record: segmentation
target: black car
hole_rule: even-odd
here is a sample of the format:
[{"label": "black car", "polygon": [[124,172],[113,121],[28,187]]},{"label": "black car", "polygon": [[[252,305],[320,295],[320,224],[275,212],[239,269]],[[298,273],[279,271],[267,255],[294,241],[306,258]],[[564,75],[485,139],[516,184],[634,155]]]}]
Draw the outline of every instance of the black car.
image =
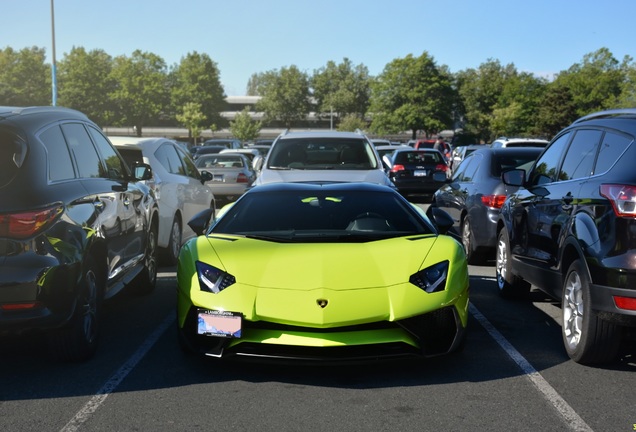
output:
[{"label": "black car", "polygon": [[555,136],[527,175],[525,170],[514,170],[504,173],[503,178],[507,184],[521,187],[507,199],[502,208],[498,223],[498,244],[496,258],[496,273],[498,286],[503,296],[517,296],[527,293],[532,284],[562,302],[562,336],[567,353],[576,362],[587,364],[608,362],[617,358],[627,327],[636,327],[636,171],[633,166],[636,159],[636,109],[601,111],[581,118]]},{"label": "black car", "polygon": [[431,198],[435,191],[448,182],[449,178],[449,168],[441,152],[437,150],[425,148],[421,149],[414,149],[410,147],[396,147],[395,151],[389,155],[382,157],[390,179],[395,185],[399,192],[405,197],[412,196],[423,196],[427,198]]},{"label": "black car", "polygon": [[195,160],[202,155],[207,154],[214,154],[218,153],[223,150],[224,150],[230,147],[219,145],[204,145],[192,147],[191,152],[192,158]]},{"label": "black car", "polygon": [[541,152],[542,148],[503,148],[493,149],[482,145],[480,148],[468,154],[454,174],[450,182],[435,192],[432,204],[444,210],[452,216],[455,229],[460,232],[469,264],[482,264],[493,258],[497,240],[496,226],[500,208],[509,194],[515,192],[517,188],[503,183],[501,176],[504,171],[510,169],[529,169]]},{"label": "black car", "polygon": [[156,257],[157,205],[154,196],[141,180],[149,180],[152,175],[149,165],[137,164],[134,176],[128,166],[95,124],[78,111],[55,107],[24,108],[0,107],[0,248],[0,335],[17,334],[33,330],[46,331],[50,345],[57,357],[68,360],[85,360],[93,355],[97,347],[102,301],[111,297],[128,285],[137,292],[149,292],[155,287],[157,273]]}]

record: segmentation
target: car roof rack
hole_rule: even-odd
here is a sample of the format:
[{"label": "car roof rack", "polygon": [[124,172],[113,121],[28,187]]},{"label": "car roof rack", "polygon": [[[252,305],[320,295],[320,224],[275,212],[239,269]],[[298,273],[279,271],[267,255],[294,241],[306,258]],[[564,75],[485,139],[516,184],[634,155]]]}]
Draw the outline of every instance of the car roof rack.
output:
[{"label": "car roof rack", "polygon": [[597,119],[613,117],[618,116],[636,116],[636,108],[622,108],[620,109],[614,109],[601,111],[590,114],[582,117],[574,121],[573,124],[581,123],[581,122],[593,120]]}]

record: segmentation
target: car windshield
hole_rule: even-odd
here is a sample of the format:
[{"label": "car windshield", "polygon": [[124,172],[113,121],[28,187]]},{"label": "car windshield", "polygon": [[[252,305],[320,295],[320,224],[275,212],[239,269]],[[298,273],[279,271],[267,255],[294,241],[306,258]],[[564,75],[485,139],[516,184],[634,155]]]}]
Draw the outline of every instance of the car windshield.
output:
[{"label": "car windshield", "polygon": [[362,242],[408,235],[432,234],[433,230],[413,206],[391,191],[383,193],[354,190],[339,190],[335,192],[313,190],[309,191],[290,190],[261,193],[248,193],[235,203],[217,222],[212,228],[210,234],[232,234],[278,241],[301,242],[341,242],[345,241]]},{"label": "car windshield", "polygon": [[371,144],[366,139],[344,138],[291,138],[278,141],[271,150],[268,165],[269,169],[290,169],[317,170],[332,169],[367,170],[377,168],[377,161]]}]

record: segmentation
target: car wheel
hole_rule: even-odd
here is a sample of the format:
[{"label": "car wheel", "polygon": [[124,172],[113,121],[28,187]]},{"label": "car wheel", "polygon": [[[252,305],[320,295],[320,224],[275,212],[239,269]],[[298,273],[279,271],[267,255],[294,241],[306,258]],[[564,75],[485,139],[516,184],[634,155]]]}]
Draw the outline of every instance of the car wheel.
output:
[{"label": "car wheel", "polygon": [[528,295],[531,285],[527,282],[517,276],[512,274],[510,261],[511,259],[509,241],[506,229],[505,228],[500,231],[498,238],[496,256],[496,279],[500,294],[503,298],[520,298]]},{"label": "car wheel", "polygon": [[472,231],[472,227],[468,216],[466,216],[463,221],[462,226],[461,236],[462,242],[466,255],[468,264],[474,265],[483,263],[483,256],[479,255],[474,245],[473,235]]},{"label": "car wheel", "polygon": [[49,336],[49,344],[51,351],[56,358],[66,361],[84,361],[89,359],[96,353],[99,331],[100,313],[104,282],[93,259],[89,258],[84,266],[83,275],[80,283],[76,307],[73,316],[67,325],[60,329],[53,331]]},{"label": "car wheel", "polygon": [[586,268],[581,261],[577,260],[570,265],[563,287],[562,298],[562,335],[566,351],[570,358],[578,363],[585,364],[606,363],[615,360],[619,350],[622,336],[621,327],[615,324],[603,320],[592,310],[591,305],[590,283]]},{"label": "car wheel", "polygon": [[139,275],[134,280],[132,284],[132,291],[138,295],[145,295],[150,293],[154,290],[156,285],[158,268],[157,257],[157,241],[158,231],[156,223],[153,223],[148,233],[146,248],[146,254],[143,267]]},{"label": "car wheel", "polygon": [[179,253],[181,247],[182,237],[182,231],[180,219],[176,215],[173,221],[170,234],[168,247],[166,249],[164,255],[164,261],[166,265],[173,266],[177,264]]}]

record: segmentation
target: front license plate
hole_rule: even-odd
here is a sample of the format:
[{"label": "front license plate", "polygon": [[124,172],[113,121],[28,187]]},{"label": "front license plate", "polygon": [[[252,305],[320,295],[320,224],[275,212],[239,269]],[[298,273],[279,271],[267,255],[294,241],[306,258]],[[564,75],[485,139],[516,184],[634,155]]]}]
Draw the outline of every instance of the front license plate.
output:
[{"label": "front license plate", "polygon": [[427,170],[415,170],[414,172],[414,176],[417,177],[426,177],[428,173]]},{"label": "front license plate", "polygon": [[198,326],[197,333],[203,335],[232,338],[240,338],[241,336],[242,314],[235,312],[206,310],[200,309],[198,313]]}]

